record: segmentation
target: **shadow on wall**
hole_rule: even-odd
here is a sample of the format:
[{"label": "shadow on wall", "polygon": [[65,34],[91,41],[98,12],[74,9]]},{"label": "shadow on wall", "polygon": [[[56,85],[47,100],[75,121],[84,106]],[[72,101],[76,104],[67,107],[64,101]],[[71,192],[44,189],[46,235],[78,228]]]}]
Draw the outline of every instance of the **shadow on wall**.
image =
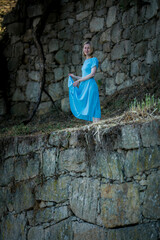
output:
[{"label": "shadow on wall", "polygon": [[4,115],[8,113],[10,113],[10,105],[8,93],[9,85],[8,80],[9,78],[7,66],[7,62],[5,58],[2,53],[3,53],[4,45],[2,41],[0,43],[0,54],[1,52],[0,59],[0,116]]}]

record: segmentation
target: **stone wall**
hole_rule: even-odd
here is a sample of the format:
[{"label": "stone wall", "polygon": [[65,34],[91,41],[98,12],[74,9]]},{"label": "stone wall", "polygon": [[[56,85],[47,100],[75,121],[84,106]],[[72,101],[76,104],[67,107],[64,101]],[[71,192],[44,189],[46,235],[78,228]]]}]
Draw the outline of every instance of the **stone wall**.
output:
[{"label": "stone wall", "polygon": [[65,131],[54,132],[48,135],[38,136],[0,138],[1,157],[0,168],[0,239],[3,240],[65,240],[94,240],[158,240],[160,237],[159,225],[160,213],[160,190],[159,186],[160,178],[160,118],[155,120],[144,123],[138,123],[115,125],[108,127],[105,123],[102,125],[92,125],[78,129],[69,129]]},{"label": "stone wall", "polygon": [[[136,5],[134,0],[128,9],[122,3],[120,6],[119,2],[123,3],[123,1],[110,0],[106,1],[100,0],[77,1],[65,0],[61,0],[57,6],[57,0],[51,9],[45,24],[44,30],[40,39],[42,44],[45,57],[46,83],[45,87],[57,105],[61,107],[63,111],[70,111],[69,106],[67,80],[68,73],[71,72],[81,76],[81,68],[84,60],[81,53],[82,47],[82,43],[86,40],[91,40],[94,46],[95,51],[94,55],[99,59],[99,68],[95,78],[98,84],[101,98],[101,105],[106,97],[111,95],[120,90],[140,83],[152,80],[151,71],[153,67],[158,65],[160,54],[160,22],[159,18],[160,12],[159,0],[144,0],[142,6]],[[40,82],[40,65],[37,53],[37,49],[34,44],[32,36],[32,30],[38,23],[44,12],[44,8],[43,4],[32,5],[28,5],[26,10],[21,9],[19,19],[17,15],[11,14],[6,17],[5,22],[10,38],[10,44],[4,49],[4,54],[8,62],[10,89],[11,113],[17,115],[24,115],[33,108],[39,94]],[[47,112],[51,110],[53,106],[48,96],[44,93],[42,97],[42,101],[39,107],[39,114]]]},{"label": "stone wall", "polygon": [[[138,8],[133,0],[131,5],[127,10],[123,5],[119,6],[119,1],[110,0],[106,1],[101,0],[93,1],[94,0],[82,1],[61,0],[58,7],[56,1],[49,13],[41,38],[41,41],[46,61],[45,63],[46,75],[46,89],[52,97],[56,104],[64,111],[70,111],[68,95],[67,78],[69,72],[79,75],[81,75],[81,68],[84,60],[81,53],[82,47],[82,43],[86,40],[91,40],[95,50],[94,56],[98,57],[99,63],[99,68],[95,78],[98,83],[102,105],[104,98],[109,96],[122,89],[133,86],[135,84],[145,82],[152,80],[151,71],[152,67],[157,66],[160,55],[160,22],[159,18],[160,12],[160,8],[158,0],[150,1],[143,1],[144,5]],[[10,39],[10,44],[4,49],[4,54],[8,62],[8,69],[9,73],[11,110],[12,114],[19,115],[27,114],[32,109],[39,96],[40,82],[40,65],[37,50],[34,44],[32,34],[32,29],[36,26],[43,14],[44,10],[44,6],[40,4],[38,5],[28,5],[26,10],[21,10],[21,16],[11,14],[5,18],[5,22]],[[39,114],[47,112],[51,110],[53,106],[47,95],[43,92],[42,101],[39,107]]]}]

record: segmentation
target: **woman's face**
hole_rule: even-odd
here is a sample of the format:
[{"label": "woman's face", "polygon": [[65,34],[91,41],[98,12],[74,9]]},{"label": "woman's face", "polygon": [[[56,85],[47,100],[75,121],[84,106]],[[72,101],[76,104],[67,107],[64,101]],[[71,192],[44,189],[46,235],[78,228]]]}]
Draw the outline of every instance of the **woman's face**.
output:
[{"label": "woman's face", "polygon": [[83,48],[83,51],[85,56],[89,56],[91,53],[91,49],[90,44],[85,44]]}]

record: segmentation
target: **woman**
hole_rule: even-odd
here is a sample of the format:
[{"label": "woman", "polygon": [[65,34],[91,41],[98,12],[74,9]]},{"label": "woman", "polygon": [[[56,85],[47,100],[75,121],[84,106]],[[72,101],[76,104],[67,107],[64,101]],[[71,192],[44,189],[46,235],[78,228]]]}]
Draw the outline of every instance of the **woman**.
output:
[{"label": "woman", "polygon": [[[69,94],[70,104],[71,110],[74,116],[80,119],[96,122],[100,120],[101,116],[101,112],[100,105],[98,87],[96,82],[94,79],[95,74],[98,67],[98,62],[97,58],[92,56],[93,50],[91,43],[88,41],[84,43],[83,48],[83,55],[84,55],[86,59],[82,67],[82,77],[76,76],[73,74],[69,74],[68,84],[69,90]],[[75,79],[75,82],[72,80]]]}]

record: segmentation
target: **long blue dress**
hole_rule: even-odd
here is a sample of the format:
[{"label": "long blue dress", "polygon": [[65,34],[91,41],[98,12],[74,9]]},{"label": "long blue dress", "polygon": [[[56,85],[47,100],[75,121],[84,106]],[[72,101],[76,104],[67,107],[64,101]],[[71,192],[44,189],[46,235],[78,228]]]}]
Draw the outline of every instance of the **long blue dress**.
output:
[{"label": "long blue dress", "polygon": [[[96,118],[101,118],[101,113],[99,96],[98,87],[96,82],[94,78],[91,78],[88,80],[80,82],[79,88],[73,86],[73,82],[74,82],[71,76],[69,76],[68,81],[69,93],[70,107],[72,112],[75,117],[81,119],[89,121],[93,121],[93,117]],[[98,59],[95,57],[88,59],[85,60],[83,65],[82,68],[82,77],[84,77],[89,74],[91,73],[91,69],[96,66],[98,69]]]}]

